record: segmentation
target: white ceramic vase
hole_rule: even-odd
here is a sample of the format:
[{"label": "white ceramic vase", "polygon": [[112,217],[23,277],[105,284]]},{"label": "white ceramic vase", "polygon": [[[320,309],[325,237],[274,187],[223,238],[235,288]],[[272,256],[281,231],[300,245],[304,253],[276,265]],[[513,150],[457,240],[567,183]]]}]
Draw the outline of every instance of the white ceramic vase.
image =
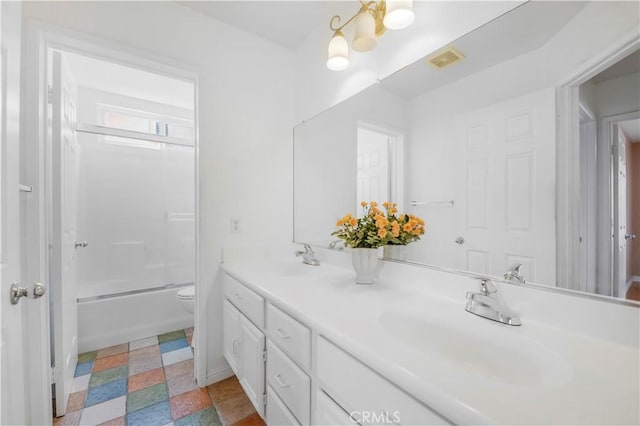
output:
[{"label": "white ceramic vase", "polygon": [[377,254],[378,250],[375,248],[354,248],[352,251],[352,263],[356,273],[356,277],[355,282],[358,284],[373,284],[378,275],[378,259]]},{"label": "white ceramic vase", "polygon": [[407,245],[385,245],[383,248],[383,257],[386,259],[402,260],[406,260],[406,251]]}]

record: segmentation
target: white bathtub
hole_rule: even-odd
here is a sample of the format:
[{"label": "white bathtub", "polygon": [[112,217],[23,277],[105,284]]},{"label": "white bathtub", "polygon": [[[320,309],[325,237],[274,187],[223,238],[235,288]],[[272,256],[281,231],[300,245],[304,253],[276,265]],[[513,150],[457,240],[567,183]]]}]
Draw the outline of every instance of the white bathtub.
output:
[{"label": "white bathtub", "polygon": [[171,288],[135,294],[118,296],[95,300],[78,302],[78,352],[82,353],[164,333],[193,326],[194,322],[193,314],[187,312],[177,300],[176,295],[180,288]]}]

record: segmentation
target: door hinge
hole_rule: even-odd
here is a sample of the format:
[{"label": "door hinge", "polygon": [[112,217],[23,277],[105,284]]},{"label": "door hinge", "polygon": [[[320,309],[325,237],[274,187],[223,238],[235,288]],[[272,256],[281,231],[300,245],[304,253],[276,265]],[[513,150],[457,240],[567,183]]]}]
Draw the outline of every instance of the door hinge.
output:
[{"label": "door hinge", "polygon": [[263,393],[262,397],[263,401],[263,405],[265,405],[266,407],[267,401],[267,397],[266,393],[267,392]]},{"label": "door hinge", "polygon": [[53,89],[51,86],[47,86],[47,103],[49,104],[53,104]]},{"label": "door hinge", "polygon": [[267,353],[265,349],[262,354],[262,358],[265,363],[267,360]]},{"label": "door hinge", "polygon": [[50,384],[55,384],[56,382],[56,375],[57,371],[55,366],[50,368]]}]

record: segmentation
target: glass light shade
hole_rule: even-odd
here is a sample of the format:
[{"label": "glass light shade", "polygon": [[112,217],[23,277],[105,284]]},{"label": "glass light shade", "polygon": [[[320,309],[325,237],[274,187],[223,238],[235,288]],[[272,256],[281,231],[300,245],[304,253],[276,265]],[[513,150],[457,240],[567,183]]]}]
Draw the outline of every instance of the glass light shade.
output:
[{"label": "glass light shade", "polygon": [[383,21],[385,27],[391,30],[396,30],[406,28],[414,22],[415,16],[413,9],[413,0],[387,0],[386,5],[386,14]]},{"label": "glass light shade", "polygon": [[376,25],[374,17],[367,11],[361,11],[356,18],[354,22],[355,26],[355,33],[352,45],[353,49],[360,52],[365,52],[374,48],[376,44],[376,38],[375,31]]},{"label": "glass light shade", "polygon": [[329,44],[328,49],[328,59],[326,64],[329,69],[335,71],[341,71],[349,67],[349,61],[348,57],[349,51],[348,43],[340,31],[336,31]]}]

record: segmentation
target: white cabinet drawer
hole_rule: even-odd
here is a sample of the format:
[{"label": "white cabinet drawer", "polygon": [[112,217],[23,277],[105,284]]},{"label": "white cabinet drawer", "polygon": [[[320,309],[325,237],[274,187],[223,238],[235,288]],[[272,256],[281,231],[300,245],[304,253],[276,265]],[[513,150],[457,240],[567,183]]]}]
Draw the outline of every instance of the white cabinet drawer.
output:
[{"label": "white cabinet drawer", "polygon": [[267,397],[266,420],[267,425],[279,426],[300,425],[300,424],[291,413],[286,406],[275,393],[271,386],[267,386]]},{"label": "white cabinet drawer", "polygon": [[224,295],[229,300],[241,311],[259,327],[264,328],[264,299],[259,295],[234,279],[228,275],[224,274]]},{"label": "white cabinet drawer", "polygon": [[293,318],[274,306],[270,304],[267,307],[267,332],[270,339],[274,342],[304,368],[309,370],[310,366],[310,356],[311,334],[310,329],[303,325]]},{"label": "white cabinet drawer", "polygon": [[300,423],[306,425],[310,423],[310,379],[295,363],[288,358],[286,354],[279,349],[270,341],[267,342],[267,382],[274,390]]},{"label": "white cabinet drawer", "polygon": [[321,385],[331,397],[347,411],[351,413],[357,422],[363,424],[418,424],[422,425],[441,424],[450,424],[443,418],[411,397],[406,393],[321,336],[318,340],[317,371]]},{"label": "white cabinet drawer", "polygon": [[315,420],[314,424],[319,426],[330,425],[357,425],[357,423],[350,417],[348,413],[344,410],[322,391],[318,389],[317,393],[316,402]]}]

